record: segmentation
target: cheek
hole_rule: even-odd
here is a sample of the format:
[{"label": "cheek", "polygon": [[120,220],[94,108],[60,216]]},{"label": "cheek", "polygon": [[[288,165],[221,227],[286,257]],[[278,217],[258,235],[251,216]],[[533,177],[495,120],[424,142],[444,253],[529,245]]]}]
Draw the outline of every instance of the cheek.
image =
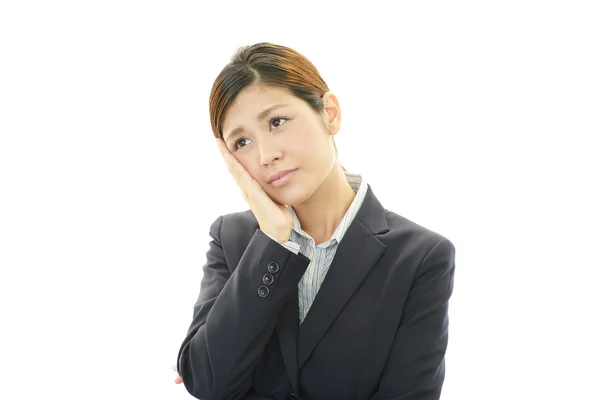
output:
[{"label": "cheek", "polygon": [[317,137],[314,131],[314,127],[308,125],[304,127],[300,127],[292,133],[285,136],[285,140],[284,147],[286,152],[302,158],[310,158],[315,152],[315,146],[317,143]]},{"label": "cheek", "polygon": [[241,158],[237,159],[240,163],[252,177],[260,183],[261,179],[257,166],[252,163],[248,160]]},{"label": "cheek", "polygon": [[327,154],[327,140],[322,133],[314,131],[315,127],[311,127],[308,129],[313,129],[312,131],[308,130],[294,138],[293,142],[290,142],[289,150],[294,152],[293,153],[295,157],[302,158],[306,162],[312,162],[315,158],[319,159],[323,157]]}]

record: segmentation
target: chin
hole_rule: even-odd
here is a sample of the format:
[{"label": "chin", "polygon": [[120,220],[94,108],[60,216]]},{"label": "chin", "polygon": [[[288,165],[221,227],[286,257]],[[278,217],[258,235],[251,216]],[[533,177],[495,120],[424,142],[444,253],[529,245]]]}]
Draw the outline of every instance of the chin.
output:
[{"label": "chin", "polygon": [[289,206],[294,206],[299,205],[305,202],[309,196],[303,191],[299,188],[292,186],[285,186],[276,190],[278,192],[270,196],[277,203]]}]

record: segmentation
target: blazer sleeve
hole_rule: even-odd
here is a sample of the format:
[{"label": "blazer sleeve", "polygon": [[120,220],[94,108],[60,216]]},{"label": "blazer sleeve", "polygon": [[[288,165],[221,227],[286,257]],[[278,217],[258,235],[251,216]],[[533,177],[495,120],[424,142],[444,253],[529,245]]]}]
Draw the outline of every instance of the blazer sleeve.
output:
[{"label": "blazer sleeve", "polygon": [[[297,254],[300,252],[300,245],[290,240],[287,241],[281,244],[283,246],[289,250]],[[264,233],[271,239],[276,241],[276,239],[274,236]]]},{"label": "blazer sleeve", "polygon": [[296,288],[310,261],[307,257],[301,254],[295,254],[271,239],[259,229],[255,231],[236,268],[230,273],[220,236],[221,226],[225,217],[221,216],[212,223],[209,233],[211,238],[206,256],[199,296],[194,306],[192,322],[178,353],[177,360],[178,371],[188,392],[194,397],[204,400],[229,400],[238,399],[247,394],[252,384],[252,373],[274,329],[279,311],[292,294],[296,294]]},{"label": "blazer sleeve", "polygon": [[432,247],[422,261],[417,271],[406,302],[401,322],[397,331],[390,355],[382,376],[378,390],[370,400],[439,400],[445,375],[445,353],[447,348],[449,320],[448,313],[449,300],[452,293],[455,265],[455,247],[449,240],[444,238]]}]

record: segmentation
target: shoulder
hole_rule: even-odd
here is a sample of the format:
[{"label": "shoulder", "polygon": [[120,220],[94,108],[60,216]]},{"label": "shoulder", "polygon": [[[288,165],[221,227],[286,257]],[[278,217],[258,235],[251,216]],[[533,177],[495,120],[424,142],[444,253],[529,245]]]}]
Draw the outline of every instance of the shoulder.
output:
[{"label": "shoulder", "polygon": [[437,231],[427,227],[397,213],[386,209],[386,215],[389,231],[382,235],[377,236],[386,246],[396,248],[401,248],[408,252],[413,253],[417,259],[423,259],[432,249],[441,250],[447,253],[455,253],[454,245],[450,239],[445,235]]},{"label": "shoulder", "polygon": [[426,227],[419,223],[395,212],[385,209],[387,222],[391,233],[405,237],[413,238],[429,242],[438,242],[446,240],[450,240],[446,236],[439,232],[430,228]]},{"label": "shoulder", "polygon": [[235,245],[237,242],[243,246],[248,243],[259,227],[256,218],[249,208],[247,211],[234,212],[220,215],[211,223],[210,230],[210,235],[222,244]]},{"label": "shoulder", "polygon": [[444,290],[452,285],[451,281],[453,276],[455,253],[454,245],[448,237],[443,234],[396,213],[385,209],[386,217],[389,230],[376,236],[386,247],[383,257],[385,261],[387,277],[390,281],[398,282],[398,286],[407,285],[414,287],[437,278],[439,282],[443,280]]}]

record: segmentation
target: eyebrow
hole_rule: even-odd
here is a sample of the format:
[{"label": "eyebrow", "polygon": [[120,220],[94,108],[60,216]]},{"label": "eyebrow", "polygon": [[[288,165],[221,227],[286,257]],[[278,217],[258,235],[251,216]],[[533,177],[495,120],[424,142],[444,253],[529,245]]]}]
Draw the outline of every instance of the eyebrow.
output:
[{"label": "eyebrow", "polygon": [[[276,109],[283,107],[288,106],[288,104],[277,104],[266,109],[259,113],[256,118],[259,121],[263,120],[269,113]],[[232,130],[226,138],[224,135],[224,140],[226,141],[230,138],[244,131],[244,128],[240,126]]]}]

